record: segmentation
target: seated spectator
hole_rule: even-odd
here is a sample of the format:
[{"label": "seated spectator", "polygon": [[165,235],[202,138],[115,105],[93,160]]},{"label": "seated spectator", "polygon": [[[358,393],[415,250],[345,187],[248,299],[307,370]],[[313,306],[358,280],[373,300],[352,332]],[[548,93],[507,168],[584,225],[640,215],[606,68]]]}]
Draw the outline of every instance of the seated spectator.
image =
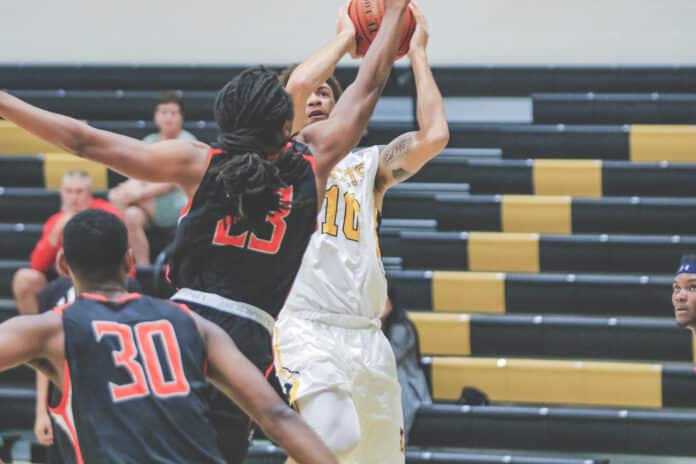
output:
[{"label": "seated spectator", "polygon": [[[175,227],[178,221],[179,213],[185,206],[188,200],[185,193],[175,184],[145,182],[134,179],[129,179],[111,190],[109,194],[109,200],[122,212],[137,265],[150,265],[150,245],[145,230],[152,225],[164,228]],[[183,106],[179,93],[172,91],[161,93],[156,106],[154,116],[154,121],[160,132],[144,137],[144,142],[151,143],[172,139],[189,140],[197,140],[194,136],[183,129]]]},{"label": "seated spectator", "polygon": [[119,211],[106,201],[92,196],[91,181],[89,174],[83,171],[69,171],[63,176],[60,190],[61,204],[61,210],[46,221],[41,238],[34,248],[30,258],[30,268],[24,268],[17,271],[13,278],[12,287],[18,310],[22,315],[36,314],[38,307],[38,296],[49,280],[56,276],[54,269],[55,259],[62,242],[62,232],[65,225],[74,215],[87,209],[94,208],[103,210],[114,214],[120,217]]},{"label": "seated spectator", "polygon": [[409,320],[407,311],[398,302],[394,288],[390,283],[385,309],[382,315],[382,329],[389,340],[395,355],[398,379],[402,390],[402,406],[404,418],[404,438],[407,442],[418,408],[422,405],[427,405],[432,403],[428,385],[421,363],[421,356],[417,331],[415,325]]}]

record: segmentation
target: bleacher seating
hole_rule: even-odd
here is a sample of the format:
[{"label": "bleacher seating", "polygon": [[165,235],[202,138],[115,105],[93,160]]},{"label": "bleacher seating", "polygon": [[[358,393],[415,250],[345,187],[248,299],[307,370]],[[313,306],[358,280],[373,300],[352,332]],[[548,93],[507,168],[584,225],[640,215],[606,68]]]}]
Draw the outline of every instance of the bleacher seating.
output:
[{"label": "bleacher seating", "polygon": [[[666,68],[631,67],[562,68],[459,67],[434,70],[450,105],[462,97],[513,97],[531,103],[532,120],[517,123],[452,117],[450,147],[409,181],[386,194],[380,239],[385,268],[418,331],[423,360],[436,404],[420,409],[407,450],[407,463],[607,464],[606,453],[651,456],[696,456],[696,396],[696,345],[690,333],[676,327],[670,302],[672,275],[682,254],[696,252],[696,125],[696,67]],[[0,66],[0,86],[38,105],[87,120],[92,125],[140,138],[155,130],[151,119],[153,99],[162,88],[182,89],[187,118],[186,128],[207,143],[218,137],[210,110],[215,91],[241,68],[199,67]],[[16,314],[10,287],[12,273],[25,264],[46,218],[58,209],[57,183],[65,169],[88,169],[100,196],[124,178],[107,168],[67,154],[0,120],[0,322]],[[385,99],[369,126],[361,145],[383,144],[414,127],[412,76],[407,68],[398,68],[389,81]],[[33,406],[33,374],[25,367],[0,374],[0,431],[31,430]],[[143,291],[165,297],[173,290],[164,282],[162,266],[137,268]],[[283,463],[284,455],[274,446],[254,445],[247,463]],[[476,387],[492,400],[492,406],[464,405],[463,388]],[[341,68],[338,77],[346,84],[355,75],[355,68]],[[5,434],[6,444],[20,438],[13,432]],[[0,457],[8,455],[0,434]]]}]

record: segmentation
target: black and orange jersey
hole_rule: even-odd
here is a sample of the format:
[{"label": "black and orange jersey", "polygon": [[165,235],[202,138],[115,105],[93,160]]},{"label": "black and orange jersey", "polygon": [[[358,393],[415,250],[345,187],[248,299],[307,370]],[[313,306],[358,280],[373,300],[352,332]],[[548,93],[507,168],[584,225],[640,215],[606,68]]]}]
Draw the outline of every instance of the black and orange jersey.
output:
[{"label": "black and orange jersey", "polygon": [[83,294],[74,303],[54,309],[62,316],[66,358],[60,404],[50,410],[57,425],[71,438],[77,463],[172,463],[176,462],[223,463],[217,446],[215,432],[209,422],[209,411],[205,396],[208,388],[205,377],[206,355],[204,343],[187,307],[167,301],[132,293],[114,302],[97,295]]},{"label": "black and orange jersey", "polygon": [[309,240],[316,228],[317,198],[313,156],[306,145],[293,141],[288,147],[308,161],[306,170],[295,183],[279,191],[283,201],[294,205],[288,209],[269,215],[264,229],[253,232],[236,222],[233,217],[221,218],[219,213],[209,208],[210,200],[225,194],[222,187],[216,182],[209,169],[228,159],[228,155],[219,150],[212,149],[208,170],[178,226],[174,250],[170,262],[169,278],[177,288],[187,288],[217,294],[229,299],[253,305],[269,313],[275,317],[282,307],[296,275]]}]

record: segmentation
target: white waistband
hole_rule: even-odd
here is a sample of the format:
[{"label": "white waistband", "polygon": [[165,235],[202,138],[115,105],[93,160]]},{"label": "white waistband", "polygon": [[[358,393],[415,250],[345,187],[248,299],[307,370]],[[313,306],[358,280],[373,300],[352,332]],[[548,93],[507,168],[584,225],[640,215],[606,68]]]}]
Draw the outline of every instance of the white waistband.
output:
[{"label": "white waistband", "polygon": [[264,311],[252,305],[245,303],[225,298],[217,294],[200,291],[185,288],[177,291],[171,298],[173,300],[186,303],[186,302],[198,304],[205,306],[212,309],[221,311],[251,320],[261,325],[272,335],[275,321],[271,315]]},{"label": "white waistband", "polygon": [[381,330],[381,320],[377,318],[373,319],[362,316],[314,311],[284,311],[279,314],[279,319],[286,319],[295,318],[318,322],[329,325],[350,329],[372,329]]}]

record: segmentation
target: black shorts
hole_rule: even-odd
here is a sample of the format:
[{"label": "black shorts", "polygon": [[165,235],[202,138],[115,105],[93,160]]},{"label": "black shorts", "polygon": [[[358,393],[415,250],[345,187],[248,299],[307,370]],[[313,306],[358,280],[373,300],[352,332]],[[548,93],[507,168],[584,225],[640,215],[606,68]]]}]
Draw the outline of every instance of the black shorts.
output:
[{"label": "black shorts", "polygon": [[[264,374],[278,394],[283,397],[282,389],[273,369],[272,337],[264,327],[257,322],[198,304],[185,302],[189,308],[204,318],[216,324],[228,333],[242,353]],[[254,426],[249,417],[234,403],[226,396],[214,388],[210,388],[210,399],[211,421],[217,433],[219,447],[228,464],[241,464],[245,459],[250,442],[253,437]]]}]

